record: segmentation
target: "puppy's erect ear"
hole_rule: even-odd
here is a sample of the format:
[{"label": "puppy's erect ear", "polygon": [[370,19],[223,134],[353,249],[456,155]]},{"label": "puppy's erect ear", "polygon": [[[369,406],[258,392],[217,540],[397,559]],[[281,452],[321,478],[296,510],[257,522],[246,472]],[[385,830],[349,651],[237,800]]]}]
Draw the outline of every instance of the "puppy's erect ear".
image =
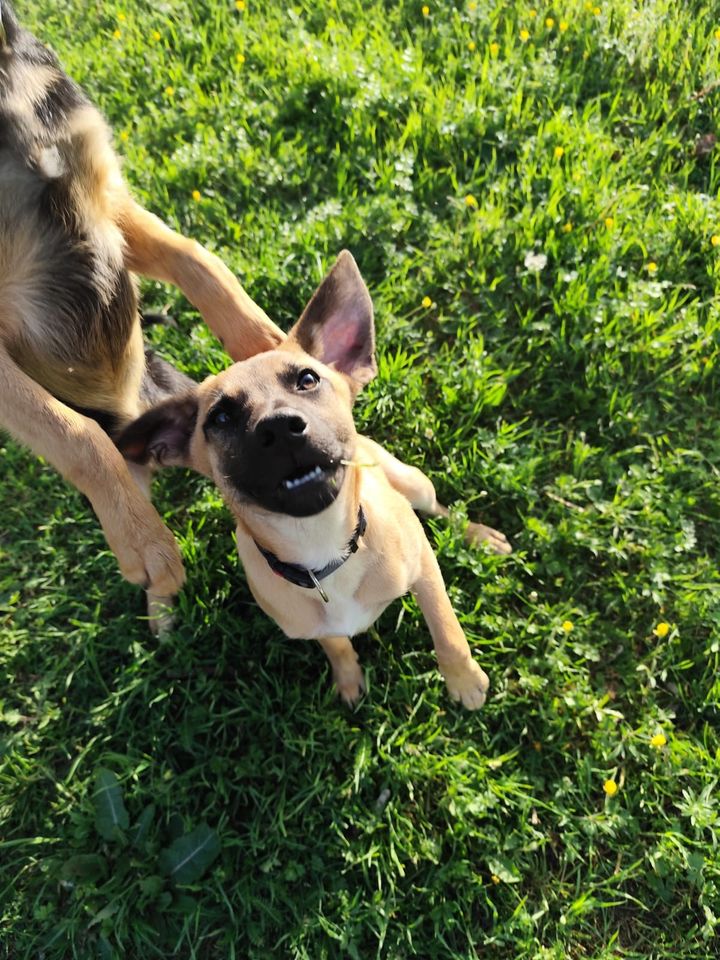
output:
[{"label": "puppy's erect ear", "polygon": [[198,409],[198,401],[195,394],[188,394],[182,397],[170,399],[152,408],[127,426],[116,441],[116,445],[126,459],[139,464],[146,464],[151,461],[161,466],[190,466],[190,441],[196,424]]},{"label": "puppy's erect ear", "polygon": [[307,353],[351,379],[354,393],[376,376],[377,369],[374,356],[374,330],[372,301],[355,261],[349,251],[345,250],[340,253],[335,263],[314,294],[297,323],[289,333],[289,344],[296,343]]}]

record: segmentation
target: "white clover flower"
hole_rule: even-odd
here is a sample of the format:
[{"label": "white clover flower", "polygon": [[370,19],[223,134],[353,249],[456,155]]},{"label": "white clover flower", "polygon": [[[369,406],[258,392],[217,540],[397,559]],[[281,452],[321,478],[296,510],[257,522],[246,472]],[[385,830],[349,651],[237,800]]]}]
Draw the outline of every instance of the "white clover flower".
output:
[{"label": "white clover flower", "polygon": [[547,265],[547,257],[543,252],[537,253],[530,251],[525,255],[524,264],[528,271],[538,273]]}]

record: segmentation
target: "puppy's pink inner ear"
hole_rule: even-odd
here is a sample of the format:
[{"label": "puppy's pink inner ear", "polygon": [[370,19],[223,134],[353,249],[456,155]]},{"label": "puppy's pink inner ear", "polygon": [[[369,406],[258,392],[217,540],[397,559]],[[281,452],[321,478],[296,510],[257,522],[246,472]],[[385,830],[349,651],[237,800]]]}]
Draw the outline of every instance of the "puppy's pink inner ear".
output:
[{"label": "puppy's pink inner ear", "polygon": [[354,323],[344,323],[340,317],[329,320],[319,334],[322,342],[322,358],[324,363],[343,373],[351,374],[358,365],[363,365],[370,360],[368,343],[361,330]]}]

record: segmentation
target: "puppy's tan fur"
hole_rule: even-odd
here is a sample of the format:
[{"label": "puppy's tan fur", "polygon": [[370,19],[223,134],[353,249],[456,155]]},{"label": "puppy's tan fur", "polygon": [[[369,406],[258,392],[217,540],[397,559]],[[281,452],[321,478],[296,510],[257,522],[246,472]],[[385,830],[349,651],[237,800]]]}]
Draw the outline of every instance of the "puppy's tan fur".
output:
[{"label": "puppy's tan fur", "polygon": [[217,258],[197,244],[177,234],[133,201],[125,185],[104,119],[81,91],[62,71],[52,53],[19,26],[9,5],[3,2],[0,47],[0,426],[47,460],[89,498],[126,579],[147,586],[154,597],[172,597],[185,577],[176,543],[147,498],[147,476],[137,483],[109,436],[84,410],[113,422],[118,430],[146,407],[141,388],[147,372],[132,271],[176,284],[199,310],[235,360],[278,345],[283,336]]},{"label": "puppy's tan fur", "polygon": [[[290,638],[317,638],[331,661],[336,686],[346,701],[355,702],[365,684],[350,637],[368,629],[392,600],[411,590],[429,625],[440,669],[452,697],[473,710],[483,705],[489,680],[472,657],[467,641],[449,602],[438,563],[413,509],[441,516],[448,511],[438,503],[431,481],[418,470],[400,462],[371,440],[356,434],[349,411],[358,388],[375,374],[372,353],[372,306],[352,256],[343,252],[288,338],[278,349],[240,363],[208,379],[183,401],[170,401],[132,424],[118,442],[125,455],[142,464],[154,458],[164,463],[188,465],[214,479],[236,519],[238,549],[251,590],[262,608]],[[339,491],[331,503],[312,515],[294,515],[261,503],[234,474],[232,464],[250,456],[248,440],[282,417],[294,419],[298,450],[308,449],[299,435],[304,415],[322,431],[342,438],[349,466],[341,474]],[[272,571],[258,545],[288,563],[318,571],[343,554],[357,524],[360,504],[368,521],[356,553],[322,582],[330,601],[325,603],[318,592],[292,584]],[[497,552],[510,552],[505,536],[489,528],[471,524],[470,539],[486,539]],[[318,377],[317,398],[311,406],[304,389],[288,387],[306,367]],[[236,421],[219,436],[214,415],[219,408],[238,411]],[[321,444],[306,422],[307,443]],[[268,470],[258,468],[257,482],[263,484]]]}]

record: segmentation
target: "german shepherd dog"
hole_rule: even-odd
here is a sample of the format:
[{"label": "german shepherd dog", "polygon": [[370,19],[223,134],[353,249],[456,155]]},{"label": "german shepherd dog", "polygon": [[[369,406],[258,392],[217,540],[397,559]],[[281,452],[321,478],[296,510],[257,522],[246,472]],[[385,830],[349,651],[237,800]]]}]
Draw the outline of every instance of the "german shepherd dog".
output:
[{"label": "german shepherd dog", "polygon": [[153,404],[183,389],[185,378],[144,349],[133,272],[176,284],[196,307],[235,361],[277,346],[284,337],[220,261],[201,246],[177,234],[132,199],[122,177],[106,123],[79,86],[63,73],[54,54],[18,23],[12,7],[0,0],[0,426],[45,459],[89,498],[126,579],[147,588],[151,625],[161,626],[161,610],[181,587],[184,577],[178,546],[149,501],[149,471],[129,467],[112,442],[124,426]]}]

